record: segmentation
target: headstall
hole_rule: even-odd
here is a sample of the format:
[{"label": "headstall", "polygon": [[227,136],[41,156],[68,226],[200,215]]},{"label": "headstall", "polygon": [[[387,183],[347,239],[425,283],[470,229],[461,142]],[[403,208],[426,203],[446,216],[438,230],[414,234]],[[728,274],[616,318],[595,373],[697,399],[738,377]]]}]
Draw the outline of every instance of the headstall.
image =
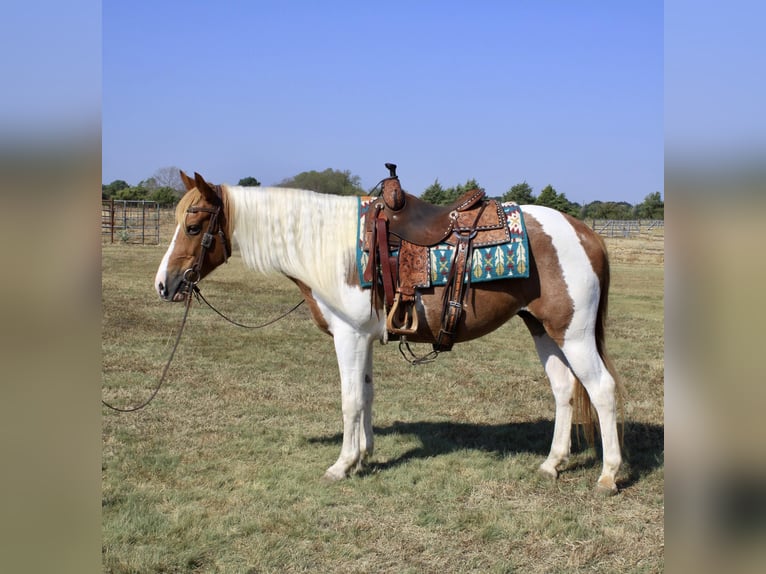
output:
[{"label": "headstall", "polygon": [[207,231],[203,235],[201,243],[201,250],[193,265],[184,271],[183,276],[184,282],[190,287],[194,286],[201,280],[201,271],[206,251],[212,247],[216,235],[220,236],[222,242],[224,247],[225,263],[231,255],[231,246],[229,241],[224,232],[220,222],[221,211],[223,206],[222,191],[218,184],[214,188],[219,201],[217,206],[213,207],[195,206],[191,206],[186,210],[186,214],[206,212],[211,214]]}]

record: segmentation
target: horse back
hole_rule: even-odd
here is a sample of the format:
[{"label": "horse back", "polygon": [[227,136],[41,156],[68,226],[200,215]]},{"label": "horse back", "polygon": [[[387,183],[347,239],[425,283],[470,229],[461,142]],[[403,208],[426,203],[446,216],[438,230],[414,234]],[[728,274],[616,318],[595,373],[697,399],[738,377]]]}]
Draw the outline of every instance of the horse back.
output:
[{"label": "horse back", "polygon": [[[506,279],[472,284],[456,334],[456,342],[467,341],[484,335],[496,329],[522,310],[526,310],[540,322],[554,339],[561,343],[574,315],[575,308],[592,307],[592,319],[597,331],[603,332],[603,321],[606,311],[606,295],[609,283],[609,268],[606,248],[602,238],[582,221],[552,209],[539,206],[521,206],[528,236],[529,248],[529,277]],[[416,336],[408,336],[409,340],[420,342],[434,342],[439,333],[443,296],[443,287],[432,287],[420,291],[416,307],[420,320],[420,327]]]}]

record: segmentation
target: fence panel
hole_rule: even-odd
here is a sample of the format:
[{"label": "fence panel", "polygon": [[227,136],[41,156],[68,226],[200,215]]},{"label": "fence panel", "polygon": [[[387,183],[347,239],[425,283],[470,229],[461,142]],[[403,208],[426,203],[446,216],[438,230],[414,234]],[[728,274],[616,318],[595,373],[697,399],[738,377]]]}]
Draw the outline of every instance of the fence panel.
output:
[{"label": "fence panel", "polygon": [[111,199],[102,201],[102,218],[101,222],[102,236],[102,241],[138,244],[160,244],[160,210],[158,202],[148,201],[116,200]]},{"label": "fence panel", "polygon": [[610,237],[637,237],[648,234],[653,235],[664,235],[664,220],[591,220],[591,227],[598,233]]}]

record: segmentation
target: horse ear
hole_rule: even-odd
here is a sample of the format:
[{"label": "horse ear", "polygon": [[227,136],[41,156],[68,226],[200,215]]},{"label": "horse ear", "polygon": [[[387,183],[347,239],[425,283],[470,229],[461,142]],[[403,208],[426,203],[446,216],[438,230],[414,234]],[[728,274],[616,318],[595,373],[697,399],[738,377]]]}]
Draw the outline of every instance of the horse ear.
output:
[{"label": "horse ear", "polygon": [[208,201],[215,202],[219,199],[215,191],[208,182],[207,183],[199,173],[195,172],[195,184],[197,188],[203,195]]},{"label": "horse ear", "polygon": [[195,187],[196,185],[193,179],[192,179],[183,171],[179,169],[181,179],[187,191],[189,191]]}]

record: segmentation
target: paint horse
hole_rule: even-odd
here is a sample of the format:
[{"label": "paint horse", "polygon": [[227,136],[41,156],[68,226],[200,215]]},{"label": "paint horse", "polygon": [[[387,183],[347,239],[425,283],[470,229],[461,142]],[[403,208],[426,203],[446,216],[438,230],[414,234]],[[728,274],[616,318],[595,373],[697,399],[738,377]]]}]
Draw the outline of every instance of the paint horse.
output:
[{"label": "paint horse", "polygon": [[[370,288],[362,288],[357,270],[356,251],[358,242],[359,198],[282,188],[211,185],[197,173],[193,179],[181,173],[187,191],[176,209],[177,229],[156,273],[155,286],[160,297],[167,301],[184,301],[195,284],[229,258],[232,240],[236,240],[245,265],[259,272],[284,274],[297,285],[317,326],[333,338],[341,378],[343,437],[339,458],[325,473],[326,479],[339,480],[360,469],[374,447],[372,416],[373,392],[372,343],[387,340],[386,318],[380,296],[372,309]],[[547,207],[531,205],[522,207],[528,237],[529,277],[472,284],[470,301],[459,320],[454,339],[457,343],[483,336],[518,314],[528,327],[555,397],[555,418],[551,450],[539,471],[555,478],[570,454],[573,421],[601,434],[603,465],[595,490],[609,494],[617,493],[616,475],[622,461],[617,409],[620,388],[603,344],[609,282],[609,264],[604,243],[597,234],[580,221]],[[422,289],[417,293],[418,332],[407,339],[414,342],[434,343],[439,332],[444,286]]]}]

